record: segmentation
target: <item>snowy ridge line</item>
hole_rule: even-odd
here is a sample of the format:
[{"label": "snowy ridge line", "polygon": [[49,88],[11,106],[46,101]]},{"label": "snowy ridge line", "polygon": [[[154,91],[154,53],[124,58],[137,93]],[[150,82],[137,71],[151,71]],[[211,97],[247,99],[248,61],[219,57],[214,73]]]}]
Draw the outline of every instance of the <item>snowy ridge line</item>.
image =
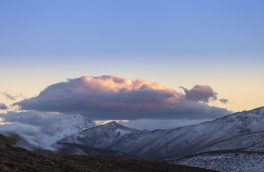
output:
[{"label": "snowy ridge line", "polygon": [[[221,143],[223,143],[227,141],[232,141],[234,139],[239,138],[243,136],[250,136],[256,134],[263,134],[264,136],[264,131],[255,131],[257,132],[253,132],[244,134],[237,135],[232,137],[224,138],[224,139],[211,144],[205,147],[208,148],[209,148]],[[246,149],[250,147],[260,143],[264,143],[264,139],[263,141],[254,143],[248,146],[246,146],[242,148],[234,149],[229,149],[232,150],[241,150]],[[203,151],[204,150],[202,150],[198,153],[203,153]],[[214,152],[212,151],[204,151],[205,152]]]},{"label": "snowy ridge line", "polygon": [[85,129],[79,133],[86,131],[85,130],[100,128],[104,126],[110,126],[110,125],[118,127],[129,130],[140,131],[142,131],[137,129],[127,127],[118,123],[119,122],[114,121],[104,124],[96,125],[92,127]]}]

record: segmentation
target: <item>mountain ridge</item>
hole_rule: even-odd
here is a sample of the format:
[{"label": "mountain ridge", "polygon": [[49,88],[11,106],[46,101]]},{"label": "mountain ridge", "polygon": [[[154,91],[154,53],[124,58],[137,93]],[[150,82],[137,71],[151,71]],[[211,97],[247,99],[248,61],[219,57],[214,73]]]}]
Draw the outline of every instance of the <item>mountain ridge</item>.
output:
[{"label": "mountain ridge", "polygon": [[[250,133],[256,131],[264,131],[264,126],[262,126],[262,122],[264,122],[264,107],[260,107],[252,110],[234,113],[214,120],[198,124],[171,129],[162,129],[158,130],[133,132],[125,135],[121,138],[115,138],[108,136],[101,135],[99,136],[107,141],[111,140],[110,144],[97,144],[98,148],[108,149],[125,152],[130,154],[148,159],[158,158],[156,159],[179,158],[193,154],[212,144],[233,136],[245,133]],[[75,141],[75,143],[82,144],[89,146],[96,146],[88,141],[86,140],[96,140],[96,138],[90,136],[86,136],[83,132],[82,138],[77,135],[71,135],[59,141],[59,143],[70,143],[71,139]],[[92,132],[96,132],[105,126],[103,125],[95,128],[87,129]]]}]

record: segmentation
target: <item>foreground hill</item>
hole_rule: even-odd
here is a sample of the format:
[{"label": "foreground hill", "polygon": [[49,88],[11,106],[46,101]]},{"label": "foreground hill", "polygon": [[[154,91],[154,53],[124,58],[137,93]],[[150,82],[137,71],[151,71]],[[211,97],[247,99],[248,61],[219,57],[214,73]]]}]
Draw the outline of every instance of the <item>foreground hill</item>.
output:
[{"label": "foreground hill", "polygon": [[21,172],[19,171],[28,172],[48,172],[46,171],[55,172],[119,172],[179,172],[179,171],[186,172],[190,172],[209,171],[204,169],[188,167],[179,165],[174,165],[163,163],[157,162],[141,161],[132,159],[118,158],[94,157],[80,156],[60,155],[35,152],[28,151],[21,148],[12,147],[16,142],[16,140],[12,138],[0,135],[0,170],[4,172]]}]

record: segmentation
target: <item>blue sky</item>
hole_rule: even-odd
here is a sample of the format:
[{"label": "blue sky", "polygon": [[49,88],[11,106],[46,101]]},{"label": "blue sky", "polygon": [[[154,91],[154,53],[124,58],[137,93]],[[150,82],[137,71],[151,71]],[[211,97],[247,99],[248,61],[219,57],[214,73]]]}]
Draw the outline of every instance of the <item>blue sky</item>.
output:
[{"label": "blue sky", "polygon": [[190,87],[196,84],[210,84],[226,97],[234,100],[237,104],[230,108],[242,109],[248,106],[244,102],[239,102],[244,97],[239,97],[243,91],[248,99],[250,94],[256,103],[250,104],[251,107],[263,104],[264,94],[262,90],[264,85],[263,77],[264,53],[264,0],[223,0],[219,1],[205,0],[143,0],[101,0],[91,1],[79,0],[75,1],[65,0],[47,0],[43,1],[25,0],[0,0],[0,75],[3,83],[0,89],[12,92],[21,91],[28,95],[35,94],[41,89],[52,83],[60,81],[70,77],[76,77],[86,75],[94,75],[109,74],[122,76],[130,78],[141,78],[158,82],[169,87],[177,87],[182,85]]},{"label": "blue sky", "polygon": [[208,0],[194,1],[152,1],[124,1],[118,0],[80,1],[34,1],[30,0],[20,1],[4,1],[2,0],[0,4],[1,38],[1,55],[14,56],[52,56],[56,55],[61,57],[73,55],[81,57],[79,59],[107,55],[122,56],[133,55],[133,59],[137,56],[155,55],[156,56],[179,56],[194,55],[198,57],[206,57],[210,58],[214,55],[222,56],[226,57],[231,56],[258,56],[263,55],[263,35],[264,24],[262,21],[264,16],[263,11],[264,2],[259,0],[247,1],[240,0],[228,1],[212,1]]}]

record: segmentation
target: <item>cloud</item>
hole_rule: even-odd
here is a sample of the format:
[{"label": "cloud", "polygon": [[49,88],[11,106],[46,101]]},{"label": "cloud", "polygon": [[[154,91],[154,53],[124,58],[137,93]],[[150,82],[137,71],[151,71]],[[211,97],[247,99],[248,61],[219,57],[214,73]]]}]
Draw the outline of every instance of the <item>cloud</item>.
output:
[{"label": "cloud", "polygon": [[16,97],[9,94],[5,92],[1,92],[2,95],[7,99],[12,101],[16,100]]},{"label": "cloud", "polygon": [[209,86],[196,86],[190,90],[186,90],[186,95],[183,94],[173,89],[166,88],[156,83],[143,80],[130,80],[113,76],[100,76],[98,77],[86,76],[81,78],[71,79],[65,82],[54,84],[45,89],[36,97],[24,100],[17,103],[22,109],[27,110],[49,111],[71,113],[73,112],[88,116],[89,118],[98,120],[103,119],[171,119],[188,119],[211,118],[230,113],[226,110],[221,108],[208,106],[209,105],[197,101],[205,101],[215,96],[215,93],[208,95]]},{"label": "cloud", "polygon": [[219,99],[220,102],[225,104],[229,103],[229,100],[227,99]]},{"label": "cloud", "polygon": [[184,90],[186,99],[189,100],[193,101],[208,102],[211,100],[216,100],[217,98],[217,93],[208,85],[196,85],[191,89],[189,90],[183,87],[180,87]]},{"label": "cloud", "polygon": [[1,103],[0,104],[0,110],[6,110],[8,108],[5,104]]}]

